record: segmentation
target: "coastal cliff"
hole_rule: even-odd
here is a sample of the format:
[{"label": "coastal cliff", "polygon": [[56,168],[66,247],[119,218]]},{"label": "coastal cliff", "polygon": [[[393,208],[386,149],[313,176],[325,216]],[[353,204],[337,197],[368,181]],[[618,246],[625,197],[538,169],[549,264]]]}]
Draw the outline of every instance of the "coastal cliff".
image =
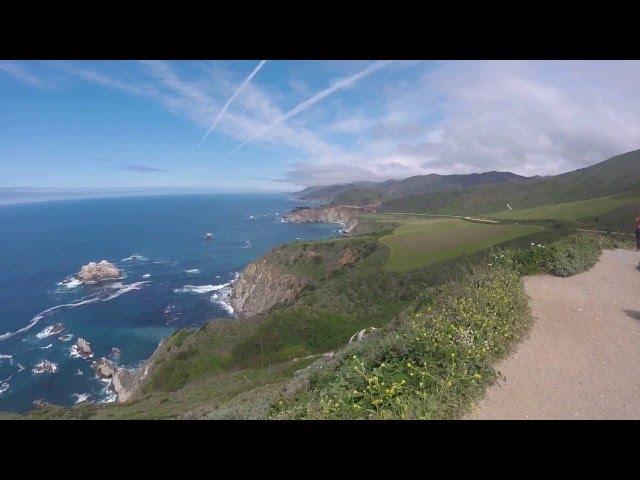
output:
[{"label": "coastal cliff", "polygon": [[258,261],[250,263],[243,271],[233,286],[229,301],[235,313],[241,316],[251,316],[268,311],[277,304],[295,301],[308,284],[305,280],[269,262],[268,258],[264,257]]},{"label": "coastal cliff", "polygon": [[361,208],[344,205],[332,205],[322,207],[297,209],[284,215],[282,221],[296,223],[334,223],[340,225],[345,234],[349,234],[353,232],[358,224],[358,217],[361,212]]}]

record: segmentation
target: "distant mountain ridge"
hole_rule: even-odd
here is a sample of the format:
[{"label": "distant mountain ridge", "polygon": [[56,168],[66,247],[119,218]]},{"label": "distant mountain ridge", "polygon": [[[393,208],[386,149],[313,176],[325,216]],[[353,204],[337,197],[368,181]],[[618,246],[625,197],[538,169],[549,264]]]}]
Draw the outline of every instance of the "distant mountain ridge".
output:
[{"label": "distant mountain ridge", "polygon": [[379,209],[383,212],[415,212],[445,214],[483,214],[504,211],[507,204],[514,209],[519,209],[550,204],[570,202],[598,197],[623,194],[627,192],[640,192],[640,149],[615,156],[597,164],[554,176],[526,178],[520,181],[495,183],[488,185],[476,185],[456,191],[434,192],[392,199],[383,203]]},{"label": "distant mountain ridge", "polygon": [[318,201],[334,204],[355,205],[379,204],[379,212],[403,212],[449,214],[473,214],[494,213],[506,210],[508,205],[515,210],[548,204],[568,202],[604,196],[616,195],[632,191],[640,192],[640,150],[634,150],[610,158],[600,163],[554,176],[541,176],[527,177],[508,172],[493,171],[480,173],[449,175],[434,174],[414,176],[401,180],[390,180],[382,182],[358,182],[336,185],[309,187],[294,194],[298,199]]},{"label": "distant mountain ridge", "polygon": [[433,174],[413,176],[402,180],[390,180],[382,182],[356,182],[344,184],[312,187],[308,187],[294,194],[298,198],[302,200],[322,201],[338,204],[362,205],[370,203],[378,203],[393,199],[415,195],[441,193],[461,190],[471,186],[524,180],[528,178],[508,172],[491,171],[480,173],[445,175]]}]

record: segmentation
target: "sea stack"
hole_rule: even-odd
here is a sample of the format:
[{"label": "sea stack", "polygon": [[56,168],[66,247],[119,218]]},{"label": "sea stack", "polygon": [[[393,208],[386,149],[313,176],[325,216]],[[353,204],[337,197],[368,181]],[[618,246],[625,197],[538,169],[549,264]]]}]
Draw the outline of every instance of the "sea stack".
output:
[{"label": "sea stack", "polygon": [[76,275],[79,280],[86,283],[96,283],[111,280],[116,280],[122,278],[122,273],[115,265],[102,259],[99,263],[91,262],[88,264],[83,266]]},{"label": "sea stack", "polygon": [[111,379],[116,372],[117,368],[114,364],[107,359],[103,357],[97,361],[93,366],[96,374],[99,378],[106,379]]},{"label": "sea stack", "polygon": [[93,354],[90,343],[82,338],[78,338],[74,346],[78,356],[79,356],[85,359],[92,358]]}]

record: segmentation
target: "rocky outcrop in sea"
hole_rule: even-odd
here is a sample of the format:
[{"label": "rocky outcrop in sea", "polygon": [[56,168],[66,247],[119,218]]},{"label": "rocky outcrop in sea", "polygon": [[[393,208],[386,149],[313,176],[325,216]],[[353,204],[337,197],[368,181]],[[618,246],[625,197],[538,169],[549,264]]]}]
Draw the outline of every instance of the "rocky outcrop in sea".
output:
[{"label": "rocky outcrop in sea", "polygon": [[105,281],[121,279],[122,277],[122,272],[113,264],[102,259],[100,262],[90,262],[89,264],[82,266],[79,272],[75,275],[77,279],[85,283],[97,283]]},{"label": "rocky outcrop in sea", "polygon": [[138,389],[138,383],[143,377],[144,371],[139,369],[137,370],[130,370],[120,367],[105,357],[102,357],[93,364],[94,370],[99,379],[110,380],[110,388],[116,395],[118,403],[126,402],[132,398]]},{"label": "rocky outcrop in sea", "polygon": [[74,345],[70,349],[71,356],[87,359],[93,357],[93,352],[90,343],[84,339],[79,337]]},{"label": "rocky outcrop in sea", "polygon": [[37,363],[31,371],[35,374],[50,373],[50,374],[58,372],[58,368],[57,364],[47,360],[42,361]]}]

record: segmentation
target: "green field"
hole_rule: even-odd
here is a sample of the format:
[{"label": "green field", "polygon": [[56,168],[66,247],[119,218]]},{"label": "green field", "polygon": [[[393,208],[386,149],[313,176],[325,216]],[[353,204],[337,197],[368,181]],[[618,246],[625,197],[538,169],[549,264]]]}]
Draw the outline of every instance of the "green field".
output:
[{"label": "green field", "polygon": [[490,216],[497,218],[504,219],[535,220],[551,220],[574,221],[582,218],[602,215],[633,202],[636,199],[632,197],[618,197],[610,196],[608,197],[601,197],[585,200],[530,208],[498,213]]},{"label": "green field", "polygon": [[[477,223],[451,218],[438,218],[426,219],[406,216],[404,225],[400,226],[391,234],[381,238],[381,242],[390,248],[390,254],[384,268],[390,271],[404,271],[409,270],[452,258],[465,254],[470,254],[494,245],[526,235],[543,231],[544,227],[528,225],[497,225]],[[394,216],[394,220],[398,221],[400,216]]]}]

